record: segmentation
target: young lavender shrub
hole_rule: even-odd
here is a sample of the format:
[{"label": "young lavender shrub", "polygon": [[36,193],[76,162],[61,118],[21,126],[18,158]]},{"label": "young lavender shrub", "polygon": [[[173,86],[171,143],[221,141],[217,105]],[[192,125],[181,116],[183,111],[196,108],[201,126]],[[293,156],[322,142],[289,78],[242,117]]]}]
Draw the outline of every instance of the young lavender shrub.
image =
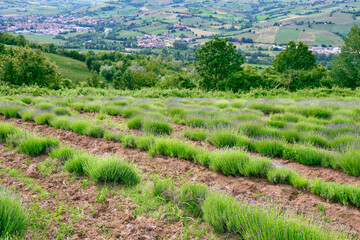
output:
[{"label": "young lavender shrub", "polygon": [[320,179],[314,179],[310,181],[310,188],[312,193],[322,196],[325,196],[327,200],[335,202],[338,202],[343,204],[346,205],[350,204],[359,208],[360,206],[360,187],[355,185],[347,185],[341,184],[334,182],[326,182]]},{"label": "young lavender shrub", "polygon": [[356,148],[348,148],[346,152],[339,156],[337,161],[336,164],[338,166],[349,175],[354,176],[360,176],[360,150]]},{"label": "young lavender shrub", "polygon": [[167,114],[168,116],[173,118],[177,116],[177,117],[181,117],[180,118],[184,116],[186,112],[183,108],[179,107],[171,107],[167,109]]},{"label": "young lavender shrub", "polygon": [[67,160],[71,159],[76,152],[76,150],[70,147],[60,147],[62,148],[53,149],[49,154],[50,157],[57,160],[61,163],[65,163]]},{"label": "young lavender shrub", "polygon": [[33,97],[31,96],[24,96],[20,98],[20,101],[28,105],[32,103],[33,99]]},{"label": "young lavender shrub", "polygon": [[0,122],[0,142],[4,143],[5,141],[6,143],[7,138],[13,134],[18,131],[13,125],[5,123]]},{"label": "young lavender shrub", "polygon": [[60,143],[58,139],[54,139],[49,137],[39,137],[28,134],[21,136],[23,137],[18,137],[20,136],[16,134],[9,137],[12,142],[16,145],[20,152],[21,152],[29,156],[37,156],[46,153],[59,146]]},{"label": "young lavender shrub", "polygon": [[93,156],[83,152],[78,151],[80,152],[77,152],[70,158],[66,161],[65,160],[64,169],[71,173],[75,173],[77,175],[82,176],[86,175],[85,166],[91,162],[96,162],[97,159]]},{"label": "young lavender shrub", "polygon": [[327,146],[332,149],[341,152],[346,152],[348,148],[359,148],[360,146],[360,138],[358,135],[354,134],[344,134],[346,135],[341,135],[337,136],[328,142]]},{"label": "young lavender shrub", "polygon": [[227,147],[232,147],[236,146],[237,142],[237,134],[234,130],[224,128],[226,129],[222,129],[216,130],[212,133],[210,137],[211,143],[215,146],[220,148]]},{"label": "young lavender shrub", "polygon": [[143,118],[145,117],[139,116],[134,116],[136,117],[132,117],[127,123],[127,127],[130,129],[138,129],[138,130],[142,129],[143,125]]},{"label": "young lavender shrub", "polygon": [[104,134],[105,130],[105,128],[103,127],[91,124],[92,125],[87,126],[84,130],[82,134],[93,137],[98,138],[102,138]]},{"label": "young lavender shrub", "polygon": [[0,239],[22,239],[27,231],[29,224],[29,218],[28,213],[25,207],[22,202],[21,198],[13,193],[9,190],[1,187],[0,190]]},{"label": "young lavender shrub", "polygon": [[275,139],[263,138],[264,139],[256,140],[254,141],[253,145],[255,149],[255,151],[270,157],[282,157],[283,155],[283,149],[284,151],[286,145],[283,141]]},{"label": "young lavender shrub", "polygon": [[68,108],[64,107],[56,107],[52,110],[56,115],[63,116],[71,116],[71,112]]},{"label": "young lavender shrub", "polygon": [[193,129],[186,129],[184,132],[184,137],[185,137],[193,141],[204,141],[207,137],[208,134],[203,130],[197,129],[199,130]]},{"label": "young lavender shrub", "polygon": [[302,115],[306,117],[313,117],[325,119],[330,119],[333,113],[332,109],[330,109],[325,106],[306,107],[301,106],[297,106],[296,108],[291,109],[291,111],[293,111]]},{"label": "young lavender shrub", "polygon": [[110,157],[100,158],[95,161],[87,162],[85,164],[85,170],[88,176],[93,180],[97,182],[114,183],[130,186],[134,186],[140,183],[141,179],[140,175],[136,171],[134,167],[129,163],[121,159],[112,156]]},{"label": "young lavender shrub", "polygon": [[156,139],[154,148],[155,148],[156,153],[165,156],[175,157],[188,160],[194,160],[197,153],[197,149],[195,147],[188,143],[184,142],[180,140],[172,139],[158,138],[160,139]]},{"label": "young lavender shrub", "polygon": [[87,102],[89,103],[85,103],[83,106],[83,110],[87,111],[88,112],[100,112],[102,104],[101,102]]},{"label": "young lavender shrub", "polygon": [[49,120],[49,125],[57,129],[62,129],[67,130],[71,129],[71,120],[67,117],[54,117]]},{"label": "young lavender shrub", "polygon": [[83,135],[85,135],[85,130],[93,124],[88,121],[89,120],[83,119],[78,119],[70,122],[70,129],[74,132]]},{"label": "young lavender shrub", "polygon": [[246,163],[242,172],[243,175],[248,176],[258,177],[263,178],[267,176],[267,172],[271,169],[275,167],[271,160],[264,158],[259,158],[255,159],[252,159]]},{"label": "young lavender shrub", "polygon": [[247,164],[250,160],[250,157],[244,151],[235,149],[226,149],[228,150],[211,152],[209,158],[210,158],[210,162],[209,164],[210,168],[214,170],[222,173],[225,175],[230,175],[235,176],[239,174],[244,172],[244,170],[243,170]]},{"label": "young lavender shrub", "polygon": [[336,159],[335,155],[327,151],[319,149],[317,149],[312,146],[308,144],[309,145],[302,145],[286,146],[283,150],[283,158],[286,159],[300,163],[304,165],[313,166],[318,166],[320,165],[325,167],[332,166],[335,164]]},{"label": "young lavender shrub", "polygon": [[287,211],[284,212],[282,208],[271,203],[254,203],[243,200],[236,200],[235,198],[218,193],[209,193],[202,205],[203,219],[214,228],[215,232],[224,234],[227,233],[236,233],[240,239],[279,239],[284,240],[313,239],[325,240],[330,239],[348,239],[347,234],[328,229],[323,225],[307,219],[294,213]]},{"label": "young lavender shrub", "polygon": [[312,145],[319,147],[326,147],[328,144],[328,139],[322,135],[318,133],[314,132],[307,132],[300,135],[300,141],[305,143],[309,143]]},{"label": "young lavender shrub", "polygon": [[268,126],[282,129],[286,127],[287,125],[287,123],[281,120],[269,120],[267,121],[266,122],[266,126]]},{"label": "young lavender shrub", "polygon": [[193,216],[194,217],[201,217],[202,215],[202,211],[201,206],[203,202],[206,198],[208,193],[206,186],[195,183],[185,183],[181,185],[180,190],[180,195],[178,199],[180,207],[181,207],[187,210],[189,215]]},{"label": "young lavender shrub", "polygon": [[22,120],[27,121],[33,121],[33,117],[35,116],[35,110],[33,109],[24,109],[20,111],[19,114]]},{"label": "young lavender shrub", "polygon": [[287,128],[280,132],[280,138],[284,139],[287,142],[292,143],[299,142],[299,141],[301,137],[301,133],[299,133],[299,131],[294,128]]},{"label": "young lavender shrub", "polygon": [[121,108],[119,106],[111,105],[107,105],[103,107],[102,107],[100,112],[108,114],[108,115],[117,116],[121,114]]},{"label": "young lavender shrub", "polygon": [[143,131],[149,134],[158,135],[171,135],[173,131],[173,128],[171,124],[165,121],[164,121],[148,119],[143,123]]},{"label": "young lavender shrub", "polygon": [[36,104],[35,103],[34,107],[41,110],[48,110],[52,108],[53,106],[54,108],[54,105],[50,103],[46,102],[41,102]]},{"label": "young lavender shrub", "polygon": [[185,119],[185,125],[195,128],[200,128],[205,127],[206,123],[205,117],[200,116],[188,115]]},{"label": "young lavender shrub", "polygon": [[12,104],[2,103],[5,105],[0,105],[0,113],[5,116],[3,117],[10,118],[19,118],[20,116],[19,112],[20,113],[23,108],[24,110],[24,106]]},{"label": "young lavender shrub", "polygon": [[140,113],[140,109],[138,108],[130,107],[126,107],[121,109],[121,117],[126,118],[130,118]]},{"label": "young lavender shrub", "polygon": [[42,112],[35,114],[35,117],[34,115],[33,119],[37,124],[46,125],[44,124],[49,124],[52,118],[56,117],[55,116],[53,113],[49,112],[43,112],[41,113]]},{"label": "young lavender shrub", "polygon": [[253,109],[259,110],[263,112],[265,114],[272,114],[281,113],[285,111],[285,109],[283,106],[277,105],[273,103],[268,103],[252,102],[254,103],[249,103],[247,106],[248,108]]},{"label": "young lavender shrub", "polygon": [[249,122],[244,122],[240,124],[240,130],[246,135],[250,137],[259,137],[266,134],[266,130],[264,125],[262,122],[256,121],[247,121]]}]

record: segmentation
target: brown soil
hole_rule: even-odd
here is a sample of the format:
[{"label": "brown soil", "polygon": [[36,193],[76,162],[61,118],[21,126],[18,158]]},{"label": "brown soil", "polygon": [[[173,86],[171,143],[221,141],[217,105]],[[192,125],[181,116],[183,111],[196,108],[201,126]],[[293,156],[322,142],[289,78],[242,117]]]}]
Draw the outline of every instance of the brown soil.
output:
[{"label": "brown soil", "polygon": [[[139,217],[135,217],[135,210],[136,206],[127,198],[112,194],[108,194],[106,203],[102,203],[95,201],[96,189],[96,185],[92,183],[84,189],[80,188],[80,183],[81,179],[76,179],[70,182],[66,176],[68,174],[64,172],[55,173],[43,178],[36,168],[36,164],[30,164],[29,166],[24,163],[30,158],[21,154],[15,154],[11,151],[7,150],[0,146],[0,161],[3,167],[7,167],[16,168],[26,175],[33,178],[35,182],[49,193],[48,197],[40,200],[41,207],[54,212],[55,205],[59,205],[61,201],[65,201],[67,206],[71,206],[77,209],[83,209],[86,217],[73,224],[75,233],[67,239],[158,239],[163,238],[174,239],[178,239],[180,235],[181,221],[175,221],[169,222],[162,220],[157,220],[153,218]],[[6,175],[5,179],[2,179],[1,186],[16,187],[23,195],[25,204],[29,205],[33,200],[37,193],[32,190],[27,188],[25,184],[15,178]],[[54,237],[59,228],[57,224],[48,222],[47,226],[50,230],[49,235]],[[71,217],[66,211],[61,220],[63,222],[70,222]],[[24,239],[32,239],[36,238],[33,232],[29,231]],[[33,162],[39,162],[43,157],[32,158]]]},{"label": "brown soil", "polygon": [[294,209],[299,212],[304,212],[308,214],[321,215],[316,205],[324,205],[325,211],[324,217],[332,220],[331,226],[337,226],[338,224],[350,226],[351,232],[358,234],[360,233],[360,212],[357,208],[336,203],[329,203],[323,198],[308,192],[300,191],[288,185],[279,184],[277,185],[270,183],[267,179],[263,179],[243,177],[237,177],[225,176],[209,169],[200,164],[175,158],[157,156],[150,159],[147,153],[137,149],[130,149],[124,148],[118,143],[101,139],[78,135],[70,131],[55,129],[51,127],[38,125],[32,122],[25,122],[20,119],[7,119],[1,117],[1,121],[11,122],[21,128],[31,131],[37,131],[41,134],[52,135],[60,139],[62,144],[84,149],[86,151],[98,154],[110,153],[114,153],[123,155],[137,163],[144,172],[152,172],[171,177],[176,181],[197,181],[218,189],[224,190],[238,198],[245,197],[255,199],[259,196],[265,196],[274,199],[275,201],[288,203]]}]

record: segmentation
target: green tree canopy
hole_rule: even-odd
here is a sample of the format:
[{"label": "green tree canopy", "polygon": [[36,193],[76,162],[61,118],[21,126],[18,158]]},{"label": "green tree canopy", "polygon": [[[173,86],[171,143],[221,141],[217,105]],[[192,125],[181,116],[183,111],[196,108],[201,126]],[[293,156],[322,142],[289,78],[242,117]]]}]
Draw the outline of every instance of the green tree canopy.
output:
[{"label": "green tree canopy", "polygon": [[207,42],[199,49],[195,53],[196,58],[197,60],[196,67],[202,79],[200,83],[201,86],[208,90],[216,89],[221,85],[223,81],[227,81],[228,77],[237,72],[242,70],[242,66],[241,66],[244,62],[243,58],[241,54],[235,51],[236,47],[232,43],[228,43],[228,39],[221,39],[215,36],[213,40]]},{"label": "green tree canopy", "polygon": [[59,88],[62,80],[59,74],[55,65],[39,50],[33,50],[27,47],[19,47],[17,48],[10,48],[8,51],[7,49],[5,54],[0,54],[0,80],[11,84],[18,85],[33,85],[35,84],[39,86],[54,88]]},{"label": "green tree canopy", "polygon": [[286,49],[279,53],[273,62],[273,66],[276,72],[282,73],[288,70],[310,70],[316,66],[316,59],[314,54],[309,50],[307,45],[300,41],[298,45],[294,41],[290,41],[286,47]]},{"label": "green tree canopy", "polygon": [[343,46],[339,55],[339,58],[334,60],[334,64],[330,73],[335,82],[340,86],[345,87],[355,88],[360,86],[360,29],[358,25],[354,25],[351,29],[347,38],[345,38],[345,45]]}]

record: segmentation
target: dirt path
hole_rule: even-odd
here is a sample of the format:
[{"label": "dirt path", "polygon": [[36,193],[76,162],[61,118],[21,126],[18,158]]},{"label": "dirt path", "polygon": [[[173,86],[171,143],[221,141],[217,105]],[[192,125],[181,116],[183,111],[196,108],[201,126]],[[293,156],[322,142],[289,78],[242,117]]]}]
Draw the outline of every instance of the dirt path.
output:
[{"label": "dirt path", "polygon": [[[157,220],[153,218],[135,217],[135,210],[136,206],[132,204],[130,199],[122,197],[118,195],[108,195],[106,204],[96,201],[95,196],[98,190],[96,185],[90,181],[90,185],[85,188],[80,187],[82,179],[77,178],[69,181],[68,173],[64,172],[60,172],[44,177],[37,171],[35,162],[40,161],[42,157],[31,158],[32,162],[29,166],[24,163],[29,161],[29,157],[6,150],[0,145],[0,161],[3,167],[9,167],[18,169],[27,176],[33,178],[35,182],[43,188],[49,193],[48,197],[41,199],[41,206],[46,208],[51,211],[54,211],[55,205],[59,206],[62,201],[65,201],[67,207],[71,206],[77,209],[83,210],[85,216],[73,224],[74,234],[67,239],[157,239],[161,238],[178,239],[180,235],[181,221],[168,222],[163,220]],[[2,186],[17,186],[23,196],[27,205],[30,204],[36,195],[32,190],[26,188],[24,183],[12,177],[6,176],[1,183]],[[51,223],[48,223],[51,230],[50,235],[53,236],[58,232],[60,227]],[[65,212],[61,221],[65,222],[72,221],[69,213]],[[30,239],[36,238],[30,230],[25,238]]]},{"label": "dirt path", "polygon": [[148,154],[138,149],[130,149],[124,148],[118,143],[101,139],[78,135],[70,131],[55,129],[51,127],[30,122],[25,122],[20,119],[6,119],[1,117],[1,121],[10,122],[29,131],[37,131],[41,134],[46,135],[52,135],[60,139],[62,144],[84,149],[89,152],[96,154],[116,153],[123,155],[137,163],[144,172],[150,172],[159,174],[163,176],[169,176],[176,181],[198,181],[215,188],[224,190],[238,198],[245,197],[255,199],[261,196],[274,199],[276,201],[286,203],[297,211],[317,215],[322,214],[316,206],[323,206],[325,210],[323,217],[332,220],[331,225],[336,226],[339,224],[350,226],[353,233],[360,234],[360,213],[359,209],[349,206],[345,206],[338,203],[329,203],[323,198],[308,192],[303,192],[298,190],[291,186],[281,184],[277,185],[270,183],[267,179],[263,179],[243,177],[228,177],[207,168],[200,164],[175,158],[157,156],[154,158],[149,158]]}]

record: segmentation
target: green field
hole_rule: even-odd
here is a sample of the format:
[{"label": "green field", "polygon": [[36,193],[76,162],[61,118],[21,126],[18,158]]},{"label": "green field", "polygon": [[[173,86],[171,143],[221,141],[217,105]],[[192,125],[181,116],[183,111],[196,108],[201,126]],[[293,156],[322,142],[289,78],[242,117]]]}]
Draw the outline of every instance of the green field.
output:
[{"label": "green field", "polygon": [[53,54],[46,54],[50,59],[52,61],[57,65],[60,72],[64,77],[69,79],[73,81],[75,83],[79,82],[83,82],[87,80],[87,78],[91,77],[91,73],[88,70],[86,66],[83,62],[69,58]]}]

